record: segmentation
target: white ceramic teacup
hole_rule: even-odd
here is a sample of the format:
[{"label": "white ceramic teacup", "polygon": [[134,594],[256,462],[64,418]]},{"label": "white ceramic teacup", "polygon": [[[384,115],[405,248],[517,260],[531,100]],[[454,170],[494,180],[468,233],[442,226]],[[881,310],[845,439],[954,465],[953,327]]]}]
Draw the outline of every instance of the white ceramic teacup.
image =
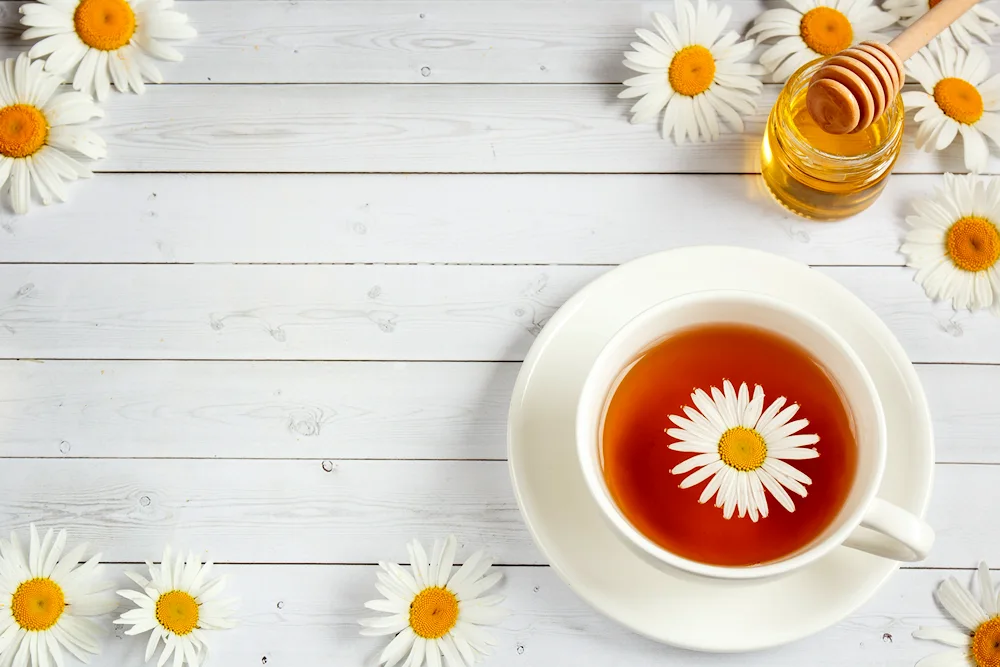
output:
[{"label": "white ceramic teacup", "polygon": [[[876,496],[886,463],[886,428],[882,405],[873,382],[857,355],[830,327],[803,310],[770,297],[740,291],[708,291],[675,298],[648,309],[622,327],[599,354],[587,376],[578,405],[576,427],[578,455],[587,486],[599,508],[619,537],[649,562],[699,575],[725,579],[756,579],[784,574],[812,563],[842,544],[890,559],[912,562],[925,558],[934,542],[934,531],[922,519]],[[852,419],[858,451],[857,471],[846,501],[829,527],[805,547],[777,561],[751,566],[738,567],[709,565],[683,558],[661,547],[639,532],[617,507],[607,487],[602,469],[601,434],[607,404],[625,369],[650,347],[677,331],[709,323],[745,324],[768,330],[795,341],[826,369],[841,391]],[[678,483],[671,478],[663,483]]]}]

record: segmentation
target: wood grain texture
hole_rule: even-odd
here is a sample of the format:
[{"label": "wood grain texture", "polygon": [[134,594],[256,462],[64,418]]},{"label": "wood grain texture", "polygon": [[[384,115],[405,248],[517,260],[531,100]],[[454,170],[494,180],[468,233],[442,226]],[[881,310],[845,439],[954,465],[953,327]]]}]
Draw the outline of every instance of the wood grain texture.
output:
[{"label": "wood grain texture", "polygon": [[[846,664],[910,667],[920,658],[945,649],[938,644],[912,639],[911,632],[921,625],[946,626],[950,623],[934,604],[931,592],[948,573],[923,570],[903,570],[852,617],[807,640],[767,652],[738,655],[711,655],[679,651],[641,638],[591,610],[547,568],[500,567],[505,577],[498,589],[506,598],[503,605],[513,613],[491,632],[497,643],[494,654],[486,664],[568,667],[584,664],[623,667],[627,665],[719,667],[842,667]],[[317,566],[229,565],[217,570],[229,577],[226,592],[241,596],[238,628],[211,635],[211,665],[265,665],[269,667],[300,667],[304,665],[371,665],[386,641],[358,636],[357,618],[368,614],[362,603],[375,597],[375,566]],[[105,641],[102,655],[92,660],[92,667],[117,667],[143,664],[144,637],[126,637],[119,631]],[[964,586],[971,582],[971,572],[957,572],[957,578]],[[119,574],[113,580],[123,587],[131,583]]]},{"label": "wood grain texture", "polygon": [[[507,406],[519,365],[510,363],[204,362],[0,361],[0,420],[1,456],[63,458],[93,457],[128,458],[436,459],[505,459]],[[994,399],[1000,389],[1000,366],[920,365],[916,368],[929,399],[934,426],[938,462],[1000,462],[996,438],[1000,423]]]},{"label": "wood grain texture", "polygon": [[813,264],[898,265],[904,262],[898,248],[911,200],[943,185],[940,175],[896,175],[873,207],[854,218],[834,224],[810,222],[790,215],[758,191],[759,176],[641,175],[518,175],[272,174],[104,174],[73,189],[70,205],[38,208],[26,219],[0,213],[0,262],[214,262],[295,263],[328,262],[618,264],[659,249],[718,243],[757,248]]},{"label": "wood grain texture", "polygon": [[[616,99],[620,85],[282,85],[278,86],[174,85],[158,88],[155,95],[116,95],[109,101],[107,117],[98,125],[108,144],[109,158],[93,166],[99,171],[378,172],[755,173],[759,170],[759,150],[766,116],[777,95],[779,86],[767,86],[759,101],[759,111],[746,119],[746,132],[726,135],[717,142],[679,145],[660,139],[656,124],[632,125],[628,122],[629,101]],[[964,171],[961,141],[934,155],[912,149],[916,125],[908,122],[904,153],[894,167],[896,173]],[[1000,159],[993,157],[988,172],[995,172]]]},{"label": "wood grain texture", "polygon": [[[430,360],[520,361],[549,317],[569,296],[606,271],[606,267],[554,266],[353,265],[349,266],[79,265],[0,265],[0,358]],[[885,321],[915,362],[1000,363],[1000,319],[985,313],[956,313],[947,306],[930,304],[909,270],[897,267],[825,267],[818,269],[851,289]]]},{"label": "wood grain texture", "polygon": [[[253,461],[179,460],[7,459],[3,461],[5,495],[0,500],[0,524],[10,527],[26,527],[28,523],[71,525],[79,539],[101,545],[106,560],[132,562],[153,558],[166,540],[200,546],[221,562],[335,563],[373,563],[395,555],[412,536],[436,537],[454,532],[462,543],[489,545],[499,562],[507,564],[544,564],[525,527],[510,487],[506,461]],[[995,500],[998,469],[995,465],[938,464],[928,520],[938,534],[932,553],[922,566],[962,568],[979,555],[988,555],[1000,549],[1000,535],[969,520],[969,507],[989,507]]]},{"label": "wood grain texture", "polygon": [[518,364],[440,363],[66,362],[0,362],[0,435],[2,456],[79,457],[256,458],[505,459],[506,412]]},{"label": "wood grain texture", "polygon": [[0,348],[7,357],[134,358],[379,359],[520,359],[551,313],[577,289],[607,269],[596,267],[573,268],[429,266],[137,266],[7,265],[0,268],[0,293],[9,295],[0,304]]},{"label": "wood grain texture", "polygon": [[[177,2],[199,32],[198,38],[181,44],[185,61],[163,66],[167,81],[184,83],[619,83],[631,74],[621,63],[638,27],[652,28],[651,13],[657,10],[673,16],[672,3],[622,0],[612,2],[488,1],[400,0],[311,2],[288,0],[198,0]],[[19,1],[0,2],[0,55],[7,57],[25,48],[17,25]],[[763,7],[759,0],[733,0],[729,28],[743,33]]]},{"label": "wood grain texture", "polygon": [[[1000,386],[1000,320],[929,305],[896,251],[908,202],[941,182],[939,171],[964,170],[960,142],[938,156],[915,153],[912,121],[895,177],[877,206],[845,224],[821,225],[793,219],[769,201],[755,173],[762,126],[779,86],[767,86],[746,132],[711,145],[677,146],[659,139],[656,125],[631,126],[621,91],[622,54],[653,10],[670,11],[671,2],[431,0],[187,0],[179,3],[201,34],[181,47],[186,61],[162,66],[168,82],[141,97],[113,94],[99,129],[110,145],[96,180],[72,187],[72,204],[38,210],[23,220],[0,210],[0,529],[60,525],[101,548],[107,561],[156,560],[165,542],[202,549],[233,577],[230,590],[244,599],[241,627],[213,640],[212,666],[371,665],[382,643],[357,636],[362,603],[375,595],[373,561],[406,559],[404,543],[455,532],[465,551],[486,545],[504,566],[510,618],[498,629],[497,665],[906,666],[941,648],[909,638],[914,626],[945,623],[930,594],[945,571],[904,569],[858,614],[804,643],[752,656],[708,656],[674,651],[633,635],[589,609],[543,563],[516,508],[504,460],[506,408],[520,360],[553,312],[575,291],[614,265],[657,249],[721,242],[758,248],[817,265],[873,306],[916,361],[948,363],[918,365],[935,421],[938,462],[930,516],[939,538],[926,567],[967,568],[1000,549],[1000,537],[969,520],[969,508],[995,506],[1000,419],[993,403]],[[143,642],[118,632],[94,667],[141,665]],[[21,52],[16,1],[0,0],[0,56]],[[733,0],[732,28],[743,29],[763,7],[758,0]]]}]

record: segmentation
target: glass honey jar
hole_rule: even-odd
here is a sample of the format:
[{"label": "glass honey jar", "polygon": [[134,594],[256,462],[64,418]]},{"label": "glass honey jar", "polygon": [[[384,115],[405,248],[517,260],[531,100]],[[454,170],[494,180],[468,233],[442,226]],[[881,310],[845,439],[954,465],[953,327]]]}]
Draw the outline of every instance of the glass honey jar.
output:
[{"label": "glass honey jar", "polygon": [[836,220],[854,215],[870,206],[880,194],[899,154],[903,135],[904,111],[901,99],[898,95],[881,116],[866,129],[853,134],[833,135],[820,129],[810,115],[806,106],[806,95],[809,82],[823,60],[819,60],[802,67],[788,80],[769,115],[761,151],[761,168],[763,180],[771,194],[785,207],[799,216],[820,220]]}]

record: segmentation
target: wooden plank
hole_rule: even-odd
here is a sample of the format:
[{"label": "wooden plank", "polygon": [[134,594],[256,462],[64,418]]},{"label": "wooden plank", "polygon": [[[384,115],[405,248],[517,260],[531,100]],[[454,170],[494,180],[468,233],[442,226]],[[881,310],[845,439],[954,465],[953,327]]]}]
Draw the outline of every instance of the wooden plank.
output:
[{"label": "wooden plank", "polygon": [[904,269],[852,269],[845,267],[831,267],[817,269],[837,280],[873,309],[902,343],[911,360],[917,362],[1000,363],[1000,319],[986,311],[971,313],[967,311],[956,312],[947,304],[929,302],[922,287],[913,280],[913,270]]},{"label": "wooden plank", "polygon": [[[537,564],[543,562],[524,525],[511,490],[506,461],[342,461],[202,460],[195,463],[185,460],[4,459],[3,464],[4,495],[0,498],[0,520],[8,527],[25,527],[28,522],[71,524],[79,538],[100,545],[107,561],[139,562],[151,557],[167,540],[206,548],[219,562],[372,563],[392,556],[415,534],[429,538],[453,531],[463,543],[488,544],[501,564]],[[936,467],[934,491],[928,520],[938,533],[933,552],[923,565],[933,567],[966,567],[977,554],[989,555],[1000,549],[1000,535],[968,520],[970,507],[987,507],[995,501],[998,468],[993,465],[941,464]]]},{"label": "wooden plank", "polygon": [[[82,265],[2,265],[0,275],[0,358],[434,360],[520,361],[545,322],[569,296],[609,269],[605,267],[555,266],[352,265],[345,266]],[[948,306],[930,304],[908,270],[896,267],[829,267],[818,269],[847,286],[879,314],[902,343],[914,362],[1000,363],[1000,320],[987,314],[955,314]]]},{"label": "wooden plank", "polygon": [[[178,9],[188,13],[200,36],[180,46],[186,60],[162,67],[168,81],[190,83],[321,82],[325,83],[524,82],[620,82],[626,70],[621,66],[622,52],[635,37],[632,29],[649,22],[647,4],[638,2],[578,4],[574,7],[553,3],[519,2],[508,5],[494,2],[370,2],[222,1],[177,2]],[[25,48],[19,37],[16,2],[0,3],[0,16],[4,17],[3,55]],[[741,18],[753,10],[750,2],[738,3]],[[655,3],[652,7],[669,7],[669,3]]]},{"label": "wooden plank", "polygon": [[0,262],[211,262],[302,263],[327,262],[617,264],[659,249],[724,242],[764,250],[812,264],[899,265],[900,222],[912,199],[942,185],[941,176],[899,175],[891,179],[884,195],[866,212],[838,224],[819,224],[793,217],[759,190],[759,176],[629,175],[452,175],[106,174],[72,189],[72,202],[66,206],[37,207],[28,218],[0,214]]},{"label": "wooden plank", "polygon": [[[654,124],[634,126],[628,122],[629,101],[616,99],[620,85],[283,85],[279,86],[175,85],[158,88],[155,95],[117,95],[111,98],[101,131],[109,146],[109,157],[94,167],[104,171],[355,172],[473,172],[506,173],[532,172],[603,173],[755,173],[758,169],[760,141],[768,111],[778,94],[778,86],[767,86],[754,116],[748,118],[744,134],[727,134],[719,142],[679,146],[661,140]],[[914,123],[907,124],[906,150],[895,167],[896,173],[965,171],[960,141],[938,155],[913,150]],[[1000,158],[993,157],[990,172],[1000,167]]]},{"label": "wooden plank", "polygon": [[[505,459],[507,406],[519,365],[508,363],[438,363],[160,362],[0,361],[0,421],[3,425],[2,457],[213,458],[352,459]],[[931,402],[938,462],[1000,462],[996,439],[1000,424],[994,398],[1000,390],[1000,366],[921,365],[916,368]]]},{"label": "wooden plank", "polygon": [[6,265],[0,268],[0,323],[1,349],[5,357],[136,358],[370,359],[520,359],[551,313],[579,288],[607,269],[598,267],[341,266],[226,266]]},{"label": "wooden plank", "polygon": [[[953,574],[965,586],[972,580],[969,572],[904,570],[896,574],[875,597],[850,618],[806,640],[768,652],[738,655],[699,654],[672,649],[635,635],[589,608],[548,568],[501,567],[505,579],[499,587],[511,615],[491,631],[498,645],[488,664],[498,667],[517,665],[614,665],[760,667],[841,667],[846,664],[910,667],[921,657],[947,649],[931,642],[914,640],[910,633],[921,625],[946,626],[950,623],[933,602],[932,593],[938,582]],[[374,566],[298,566],[246,565],[218,567],[218,573],[228,575],[227,591],[242,597],[239,627],[210,635],[212,664],[281,667],[328,664],[368,665],[385,644],[385,640],[359,637],[356,619],[365,613],[363,602],[377,597]],[[119,631],[105,642],[103,654],[91,661],[92,667],[114,667],[143,664],[144,637],[126,637]],[[132,584],[119,574],[113,580],[122,587]],[[405,558],[401,548],[392,550]],[[160,555],[151,549],[150,559]]]},{"label": "wooden plank", "polygon": [[1000,395],[1000,366],[941,365],[917,366],[918,374],[927,395],[934,424],[935,445],[938,462],[981,462],[1000,463],[1000,452],[995,434],[1000,433],[1000,413],[997,409],[996,396]]},{"label": "wooden plank", "polygon": [[[580,2],[410,1],[378,1],[298,2],[294,0],[242,0],[238,3],[210,0],[177,2],[178,9],[189,14],[199,38],[180,44],[185,60],[178,64],[163,64],[167,82],[189,83],[619,83],[630,75],[621,62],[637,27],[652,28],[651,12],[661,11],[674,16],[671,2]],[[26,48],[18,24],[17,1],[0,2],[0,55],[6,57]],[[756,0],[735,0],[727,3],[734,11],[728,28],[742,31],[763,8]]]},{"label": "wooden plank", "polygon": [[69,362],[0,362],[0,423],[4,423],[1,456],[209,458],[406,458],[505,459],[506,412],[518,364],[437,363]]}]

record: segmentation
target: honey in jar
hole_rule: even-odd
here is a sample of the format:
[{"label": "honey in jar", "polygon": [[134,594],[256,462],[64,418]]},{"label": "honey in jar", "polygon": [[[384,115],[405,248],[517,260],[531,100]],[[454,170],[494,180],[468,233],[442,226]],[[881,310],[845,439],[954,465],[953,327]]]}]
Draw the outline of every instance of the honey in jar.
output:
[{"label": "honey in jar", "polygon": [[823,61],[815,61],[798,70],[787,82],[770,113],[761,150],[761,167],[763,179],[770,193],[787,209],[803,217],[822,220],[836,220],[854,215],[870,206],[880,194],[899,154],[902,139],[904,111],[901,99],[898,95],[881,116],[864,130],[853,134],[836,135],[825,132],[813,120],[806,107],[808,83]]}]

